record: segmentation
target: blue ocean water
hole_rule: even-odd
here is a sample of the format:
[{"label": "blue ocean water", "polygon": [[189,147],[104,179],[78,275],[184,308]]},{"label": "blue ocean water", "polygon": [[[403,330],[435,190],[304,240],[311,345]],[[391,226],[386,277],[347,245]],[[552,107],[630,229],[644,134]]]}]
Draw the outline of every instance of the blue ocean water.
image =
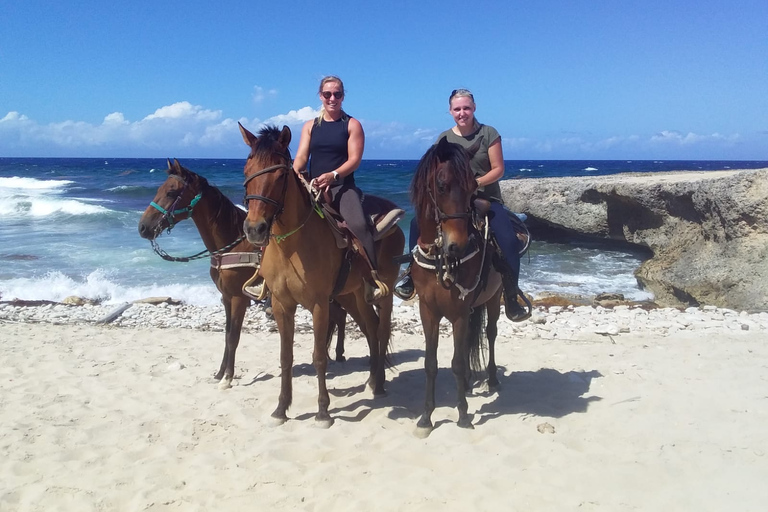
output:
[{"label": "blue ocean water", "polygon": [[[166,161],[156,159],[0,158],[0,300],[60,300],[73,294],[113,304],[153,296],[171,296],[197,306],[219,304],[219,295],[208,275],[208,260],[179,263],[164,261],[153,252],[148,241],[138,237],[137,222],[165,179]],[[643,258],[643,254],[609,249],[602,246],[565,240],[560,243],[534,241],[522,265],[521,288],[528,293],[553,292],[587,294],[615,292],[637,300],[651,297],[637,286],[633,273]],[[522,179],[533,177],[600,175],[631,172],[765,168],[768,162],[662,161],[507,161],[505,179]],[[367,193],[388,197],[410,213],[400,226],[407,232],[412,211],[407,191],[417,161],[410,160],[366,160],[355,174],[359,186]],[[241,202],[244,159],[184,159],[180,163],[209,180],[235,202]],[[158,241],[165,251],[174,256],[188,256],[204,249],[193,222],[185,221],[176,226],[171,234],[163,234]]]}]

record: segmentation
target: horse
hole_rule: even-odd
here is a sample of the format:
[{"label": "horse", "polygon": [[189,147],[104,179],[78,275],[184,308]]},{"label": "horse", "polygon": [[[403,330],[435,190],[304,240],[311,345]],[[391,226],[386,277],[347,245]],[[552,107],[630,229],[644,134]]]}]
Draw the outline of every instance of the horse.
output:
[{"label": "horse", "polygon": [[[251,303],[251,297],[243,293],[243,286],[253,275],[260,262],[260,249],[247,241],[243,232],[243,224],[247,213],[238,207],[217,188],[209,184],[205,178],[185,168],[176,160],[168,160],[167,179],[158,189],[154,199],[147,208],[139,221],[138,230],[141,237],[150,240],[157,254],[169,261],[186,261],[211,257],[210,276],[220,293],[225,312],[225,348],[220,368],[214,377],[222,389],[230,388],[234,375],[235,357],[247,308]],[[156,239],[164,229],[170,231],[177,223],[191,217],[198,230],[206,250],[190,257],[171,257],[157,245]],[[331,307],[332,322],[329,326],[326,340],[330,343],[334,327],[338,327],[336,354],[337,360],[343,360],[346,313],[337,304]]]},{"label": "horse", "polygon": [[480,342],[484,312],[487,311],[486,336],[488,340],[488,385],[492,388],[498,386],[495,346],[502,291],[501,275],[492,266],[494,250],[490,245],[487,226],[484,235],[475,227],[473,202],[488,209],[489,203],[471,199],[478,185],[469,166],[470,159],[479,146],[478,142],[468,150],[443,138],[427,151],[420,161],[411,183],[410,192],[420,230],[418,244],[413,253],[414,263],[411,270],[415,289],[419,299],[419,307],[426,343],[425,361],[426,381],[425,410],[417,425],[416,436],[427,437],[433,429],[431,416],[435,408],[435,382],[438,369],[437,354],[440,320],[445,317],[452,323],[454,350],[451,366],[457,384],[459,427],[473,428],[466,398],[470,385],[470,361],[479,367],[480,359]]},{"label": "horse", "polygon": [[[295,312],[299,304],[312,313],[314,332],[313,364],[318,376],[318,411],[315,417],[317,425],[327,428],[334,423],[328,411],[330,401],[326,384],[327,357],[322,336],[327,329],[329,300],[333,296],[353,318],[368,341],[370,353],[370,372],[368,383],[375,397],[385,394],[385,368],[391,331],[393,300],[391,292],[378,302],[378,315],[373,305],[366,301],[366,284],[363,276],[370,275],[370,270],[362,258],[339,246],[330,223],[316,212],[317,204],[304,179],[293,170],[289,147],[291,132],[287,125],[280,130],[273,126],[263,127],[256,136],[240,125],[241,134],[250,151],[244,170],[248,214],[244,223],[245,236],[254,246],[265,247],[264,260],[260,272],[272,294],[273,313],[280,335],[281,389],[277,406],[271,416],[279,425],[288,420],[286,413],[292,402],[292,374]],[[380,279],[391,291],[400,268],[393,258],[402,254],[405,243],[404,233],[395,223],[385,230],[375,243]]]}]

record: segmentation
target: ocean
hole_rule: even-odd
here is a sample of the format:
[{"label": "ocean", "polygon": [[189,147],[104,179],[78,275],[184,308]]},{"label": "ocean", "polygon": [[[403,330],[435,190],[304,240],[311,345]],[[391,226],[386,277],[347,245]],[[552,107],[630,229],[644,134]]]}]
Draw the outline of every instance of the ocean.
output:
[{"label": "ocean", "polygon": [[[220,296],[208,275],[208,259],[184,263],[168,262],[155,255],[148,241],[138,236],[137,222],[167,175],[165,159],[0,158],[0,300],[60,300],[73,295],[115,304],[153,296],[169,296],[193,305],[218,305]],[[633,300],[652,299],[651,295],[639,288],[633,273],[646,255],[641,251],[618,250],[609,245],[565,239],[558,241],[534,241],[522,262],[521,287],[527,293],[551,292],[590,295],[603,292],[620,293]],[[505,180],[555,176],[576,176],[655,171],[746,169],[768,167],[768,161],[524,161],[506,161]],[[365,192],[388,198],[407,210],[409,216],[400,223],[407,236],[412,211],[407,191],[417,160],[365,160],[355,174],[357,183]],[[205,177],[236,203],[241,203],[244,159],[181,159],[184,166]],[[193,222],[184,221],[158,239],[160,246],[172,256],[189,256],[204,249]]]}]

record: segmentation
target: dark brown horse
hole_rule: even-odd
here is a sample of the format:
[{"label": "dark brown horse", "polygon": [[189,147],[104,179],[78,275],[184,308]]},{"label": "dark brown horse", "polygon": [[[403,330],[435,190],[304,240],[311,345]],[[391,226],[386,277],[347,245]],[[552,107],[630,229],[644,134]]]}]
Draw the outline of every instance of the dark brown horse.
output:
[{"label": "dark brown horse", "polygon": [[[314,337],[313,363],[317,373],[319,390],[317,420],[321,426],[331,426],[332,420],[328,411],[330,401],[326,383],[327,356],[324,338],[329,318],[329,299],[333,296],[354,319],[367,339],[370,351],[370,377],[368,382],[376,396],[384,393],[385,363],[391,330],[392,294],[378,302],[379,312],[366,302],[364,276],[370,275],[370,271],[360,257],[339,247],[328,222],[317,214],[314,199],[292,168],[289,147],[291,132],[289,128],[264,127],[256,136],[241,126],[240,130],[250,151],[244,170],[248,215],[243,227],[249,241],[258,246],[266,246],[261,273],[272,294],[273,312],[280,334],[281,390],[277,407],[271,416],[281,423],[287,420],[286,412],[292,401],[292,375],[295,311],[300,304],[313,315]],[[393,226],[375,243],[380,279],[391,289],[397,277],[399,265],[392,260],[402,253],[405,240],[399,227]],[[349,268],[348,277],[344,279],[344,268]]]},{"label": "dark brown horse", "polygon": [[457,385],[459,419],[458,426],[472,429],[466,394],[469,390],[470,360],[480,363],[480,343],[483,314],[487,310],[486,332],[489,353],[487,365],[489,387],[498,386],[494,344],[497,332],[496,323],[500,315],[501,275],[491,266],[493,250],[485,233],[476,229],[473,221],[472,194],[478,188],[469,163],[477,145],[467,150],[443,138],[422,157],[411,184],[411,196],[420,230],[420,234],[411,272],[419,299],[419,306],[426,341],[425,368],[427,376],[425,410],[417,425],[417,436],[427,436],[433,429],[431,416],[435,408],[435,385],[438,368],[437,355],[440,319],[447,318],[453,326],[454,352],[451,366]]},{"label": "dark brown horse", "polygon": [[[235,356],[246,311],[252,299],[243,293],[242,287],[253,275],[258,264],[260,249],[246,240],[243,229],[246,212],[238,207],[217,188],[209,184],[205,178],[181,166],[179,162],[169,160],[166,180],[158,189],[155,197],[140,219],[138,228],[140,236],[152,241],[156,252],[168,261],[186,261],[211,257],[210,275],[221,295],[225,313],[225,348],[220,368],[214,377],[223,389],[230,387],[234,374]],[[177,223],[190,217],[198,229],[206,250],[191,257],[177,258],[169,256],[157,246],[156,239],[163,230],[170,230]],[[346,313],[336,306],[331,309],[332,321],[326,338],[329,343],[333,327],[338,325],[337,359],[343,359],[343,342]]]}]

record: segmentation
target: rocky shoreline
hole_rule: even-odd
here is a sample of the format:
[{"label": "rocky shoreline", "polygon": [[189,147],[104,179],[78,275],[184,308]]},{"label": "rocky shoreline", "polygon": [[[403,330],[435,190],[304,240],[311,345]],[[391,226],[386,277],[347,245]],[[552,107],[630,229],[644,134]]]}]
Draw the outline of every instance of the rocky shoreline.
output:
[{"label": "rocky shoreline", "polygon": [[[696,332],[706,336],[724,333],[743,333],[768,332],[768,312],[748,313],[713,306],[693,307],[684,309],[656,307],[638,303],[604,307],[600,305],[536,305],[531,319],[521,323],[512,323],[502,316],[499,322],[499,335],[502,340],[506,338],[581,340],[618,336],[625,334],[667,336],[685,332]],[[223,306],[194,306],[164,301],[159,303],[130,303],[122,306],[108,305],[47,303],[36,305],[28,305],[11,302],[0,303],[0,323],[40,323],[58,325],[106,325],[112,328],[127,328],[190,329],[200,331],[223,332],[224,316]],[[404,303],[396,306],[393,315],[393,332],[411,335],[423,333],[417,307]],[[252,334],[276,332],[278,327],[262,306],[253,306],[247,311],[243,331]],[[305,310],[299,307],[296,318],[296,334],[312,332],[311,315]],[[349,319],[346,329],[347,336],[354,339],[362,336],[354,322]],[[450,334],[450,325],[444,320],[442,326],[443,334]]]}]

